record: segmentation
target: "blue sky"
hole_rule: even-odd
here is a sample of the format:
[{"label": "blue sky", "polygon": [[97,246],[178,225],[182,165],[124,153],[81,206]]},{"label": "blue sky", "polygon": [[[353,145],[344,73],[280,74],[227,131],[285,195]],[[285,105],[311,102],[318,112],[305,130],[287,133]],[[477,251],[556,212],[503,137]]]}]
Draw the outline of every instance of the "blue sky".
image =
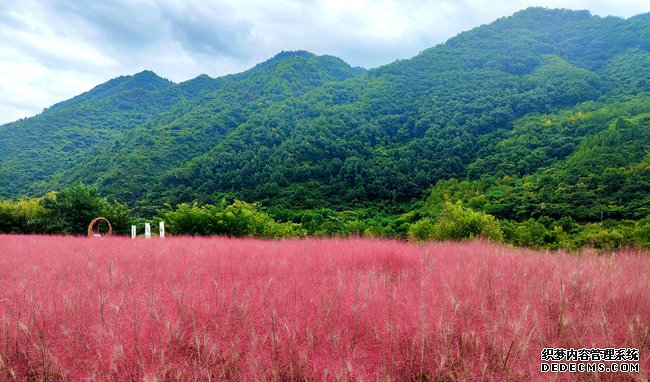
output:
[{"label": "blue sky", "polygon": [[187,80],[204,73],[214,77],[245,70],[283,50],[308,50],[315,53],[337,55],[352,65],[370,68],[412,56],[461,32],[531,6],[542,6],[552,8],[587,9],[597,15],[626,17],[650,11],[648,0],[514,0],[510,1],[486,0],[257,0],[112,0],[90,1],[60,0],[0,0],[0,124],[33,115],[52,104],[70,98],[114,77],[149,69],[175,82]]}]

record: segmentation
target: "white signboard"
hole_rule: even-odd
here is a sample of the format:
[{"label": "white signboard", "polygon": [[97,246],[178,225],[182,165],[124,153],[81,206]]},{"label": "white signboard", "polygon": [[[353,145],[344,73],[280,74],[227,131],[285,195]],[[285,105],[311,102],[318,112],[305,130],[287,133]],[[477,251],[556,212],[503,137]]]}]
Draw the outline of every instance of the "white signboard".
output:
[{"label": "white signboard", "polygon": [[136,227],[137,226],[133,225],[131,227],[131,238],[134,239],[135,239],[137,235],[136,231]]},{"label": "white signboard", "polygon": [[145,238],[150,238],[151,236],[151,227],[150,223],[145,223]]},{"label": "white signboard", "polygon": [[165,230],[164,223],[165,222],[161,221],[159,223],[159,236],[160,238],[164,238],[165,236]]}]

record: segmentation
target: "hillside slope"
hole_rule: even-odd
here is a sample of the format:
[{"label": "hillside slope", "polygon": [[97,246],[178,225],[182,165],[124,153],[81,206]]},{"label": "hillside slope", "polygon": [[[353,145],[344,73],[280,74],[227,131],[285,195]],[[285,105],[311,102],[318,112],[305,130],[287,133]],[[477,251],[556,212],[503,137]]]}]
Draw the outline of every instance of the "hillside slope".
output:
[{"label": "hillside slope", "polygon": [[360,69],[351,67],[339,59],[329,56],[319,57],[307,52],[284,52],[271,59],[243,73],[214,79],[204,75],[180,84],[174,84],[148,71],[136,75],[116,78],[68,101],[55,105],[36,117],[0,126],[0,147],[6,148],[0,155],[0,179],[7,180],[0,183],[0,196],[13,196],[23,194],[38,195],[80,181],[101,185],[109,195],[129,201],[139,197],[154,182],[164,169],[182,164],[189,158],[206,150],[254,113],[258,113],[272,104],[301,94],[310,89],[331,81],[338,81],[360,73]]},{"label": "hillside slope", "polygon": [[[644,80],[650,73],[650,66],[646,66],[650,22],[641,19],[627,20],[593,17],[586,12],[554,11],[530,9],[458,36],[411,59],[397,62],[340,83],[329,84],[253,117],[211,151],[191,161],[188,166],[171,172],[154,195],[168,194],[167,201],[201,199],[208,202],[215,193],[235,196],[285,208],[355,208],[374,205],[395,206],[419,198],[439,180],[466,177],[471,167],[474,177],[491,175],[493,168],[473,165],[510,134],[516,121],[528,115],[559,112],[591,100],[601,100],[605,105],[620,97],[642,94],[650,89],[650,83]],[[571,140],[560,156],[565,159],[575,150],[582,137],[592,135],[607,127],[606,122],[577,131],[564,131],[556,138]],[[520,170],[520,175],[537,172],[538,166]],[[638,101],[637,107],[647,110],[648,102]],[[522,142],[521,149],[528,150]]]}]

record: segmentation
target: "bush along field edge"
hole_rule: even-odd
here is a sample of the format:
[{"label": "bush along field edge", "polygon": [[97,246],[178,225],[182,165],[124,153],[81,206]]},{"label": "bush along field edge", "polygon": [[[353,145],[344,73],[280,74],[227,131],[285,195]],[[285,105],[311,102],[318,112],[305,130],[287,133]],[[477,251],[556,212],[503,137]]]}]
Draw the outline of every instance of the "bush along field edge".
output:
[{"label": "bush along field edge", "polygon": [[[257,237],[270,239],[311,236],[324,237],[373,237],[406,239],[415,241],[444,240],[462,241],[479,238],[523,247],[574,250],[587,247],[603,250],[614,250],[624,247],[650,248],[650,216],[635,220],[609,218],[594,222],[580,222],[570,217],[555,219],[545,215],[522,220],[500,219],[485,211],[482,194],[458,199],[458,189],[472,184],[453,180],[445,183],[447,190],[439,201],[439,190],[434,189],[427,201],[417,204],[413,210],[398,214],[386,214],[374,209],[336,211],[326,208],[282,213],[284,219],[273,216],[272,212],[257,203],[223,199],[217,204],[188,204],[168,205],[158,211],[156,216],[148,218],[138,216],[127,206],[117,201],[107,201],[96,188],[79,183],[58,192],[51,192],[40,198],[24,198],[17,200],[0,200],[0,233],[84,235],[87,231],[88,223],[97,216],[108,218],[116,235],[128,235],[133,224],[141,233],[146,222],[164,221],[168,233],[174,235]],[[153,235],[157,234],[157,224],[153,224]]]}]

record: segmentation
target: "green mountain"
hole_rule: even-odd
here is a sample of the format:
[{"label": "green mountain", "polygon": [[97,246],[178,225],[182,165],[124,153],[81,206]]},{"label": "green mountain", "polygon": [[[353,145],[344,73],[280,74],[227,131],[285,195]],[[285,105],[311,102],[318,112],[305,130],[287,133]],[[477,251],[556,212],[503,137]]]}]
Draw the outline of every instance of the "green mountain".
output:
[{"label": "green mountain", "polygon": [[447,194],[502,218],[525,220],[533,216],[570,217],[579,221],[597,221],[603,217],[639,219],[650,213],[649,121],[650,109],[650,18],[648,14],[627,19],[591,16],[589,12],[532,8],[463,33],[412,58],[367,71],[352,67],[335,57],[287,51],[243,73],[215,79],[203,76],[176,85],[149,72],[117,78],[73,99],[53,106],[35,117],[0,127],[0,196],[39,195],[80,182],[98,186],[103,195],[126,203],[148,216],[165,204],[196,201],[213,203],[224,197],[260,202],[276,216],[296,220],[300,211],[325,208],[336,210],[371,209],[393,214],[408,210],[427,198],[422,207],[433,209]]},{"label": "green mountain", "polygon": [[253,114],[261,112],[273,104],[302,94],[327,82],[339,81],[359,73],[359,68],[352,68],[339,59],[328,56],[319,57],[306,52],[284,52],[244,73],[215,79],[203,75],[184,83],[174,84],[148,71],[112,80],[68,101],[56,105],[36,117],[0,127],[0,147],[6,148],[0,155],[1,171],[0,196],[12,196],[26,193],[36,195],[79,181],[100,185],[110,195],[126,201],[136,200],[167,170],[183,163],[191,157],[205,152]]}]

